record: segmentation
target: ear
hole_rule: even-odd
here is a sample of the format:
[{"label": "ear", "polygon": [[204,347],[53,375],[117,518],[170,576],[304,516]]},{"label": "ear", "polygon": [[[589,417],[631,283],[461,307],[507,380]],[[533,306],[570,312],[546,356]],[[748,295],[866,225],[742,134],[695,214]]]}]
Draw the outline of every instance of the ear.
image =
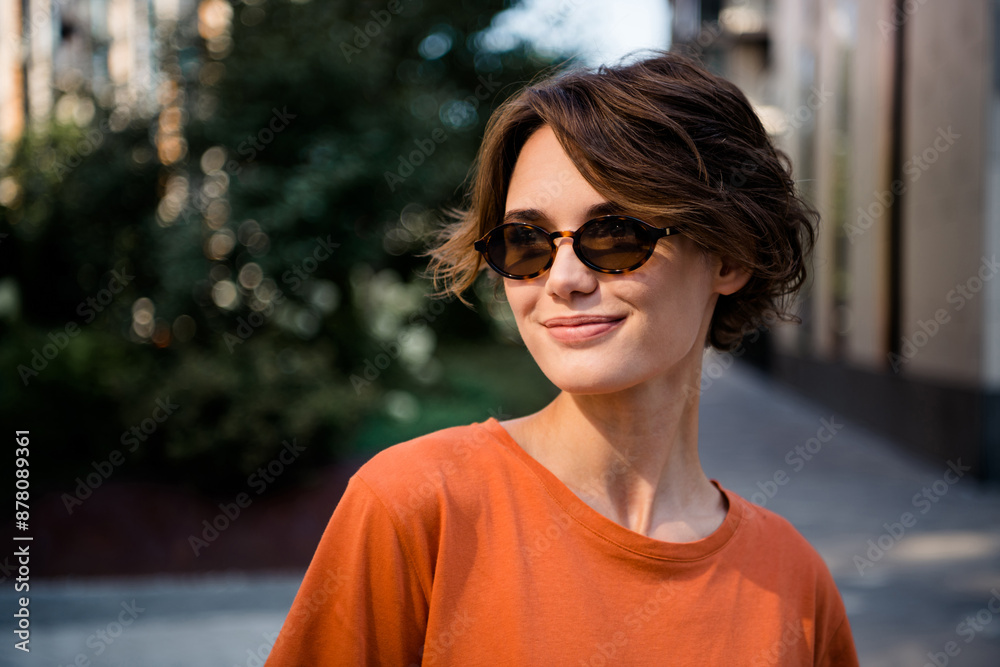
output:
[{"label": "ear", "polygon": [[752,276],[749,271],[736,263],[728,257],[713,256],[711,262],[713,286],[713,291],[723,295],[730,295],[743,288]]}]

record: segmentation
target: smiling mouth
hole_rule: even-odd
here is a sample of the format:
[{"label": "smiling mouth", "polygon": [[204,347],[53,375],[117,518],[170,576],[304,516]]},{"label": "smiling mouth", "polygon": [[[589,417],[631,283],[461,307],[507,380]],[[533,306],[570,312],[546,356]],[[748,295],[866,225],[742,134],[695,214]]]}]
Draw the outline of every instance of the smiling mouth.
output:
[{"label": "smiling mouth", "polygon": [[543,323],[550,335],[555,339],[561,342],[581,342],[595,339],[614,330],[623,322],[625,318],[597,317],[585,317],[556,318]]}]

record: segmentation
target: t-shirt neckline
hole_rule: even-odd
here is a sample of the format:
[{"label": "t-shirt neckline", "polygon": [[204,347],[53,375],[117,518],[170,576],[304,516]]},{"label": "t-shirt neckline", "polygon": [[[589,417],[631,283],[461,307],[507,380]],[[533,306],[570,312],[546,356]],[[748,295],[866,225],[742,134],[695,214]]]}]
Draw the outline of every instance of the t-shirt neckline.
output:
[{"label": "t-shirt neckline", "polygon": [[709,535],[699,540],[680,543],[661,541],[633,531],[603,515],[588,505],[557,477],[523,449],[494,416],[478,425],[484,428],[500,443],[535,474],[555,501],[574,519],[602,539],[630,552],[654,559],[678,561],[693,561],[703,559],[719,551],[728,544],[743,521],[745,513],[740,497],[725,489],[714,479],[709,480],[725,497],[728,507],[726,516],[718,528]]}]

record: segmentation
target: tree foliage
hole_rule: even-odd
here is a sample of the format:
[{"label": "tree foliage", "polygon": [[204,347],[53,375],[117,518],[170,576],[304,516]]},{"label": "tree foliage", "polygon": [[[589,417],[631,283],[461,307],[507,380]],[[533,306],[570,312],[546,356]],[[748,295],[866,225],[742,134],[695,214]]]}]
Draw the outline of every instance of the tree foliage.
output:
[{"label": "tree foliage", "polygon": [[[6,373],[0,396],[8,420],[40,430],[50,457],[39,472],[49,486],[67,489],[116,449],[123,453],[127,477],[177,480],[220,493],[241,486],[249,473],[276,455],[287,438],[308,445],[297,471],[438,427],[534,406],[551,390],[521,351],[490,342],[494,322],[483,312],[427,300],[420,255],[443,205],[456,203],[491,108],[548,65],[523,45],[492,51],[484,32],[500,3],[483,1],[296,2],[255,0],[231,5],[230,28],[206,41],[196,36],[194,15],[161,38],[156,55],[165,79],[157,92],[165,110],[151,117],[123,116],[86,87],[74,94],[92,98],[97,111],[87,127],[58,123],[26,134],[0,180],[8,205],[0,208],[0,358]],[[503,378],[485,385],[477,363],[519,369],[519,384]],[[164,159],[164,141],[181,147],[178,160]],[[165,399],[178,407],[161,421]]]}]

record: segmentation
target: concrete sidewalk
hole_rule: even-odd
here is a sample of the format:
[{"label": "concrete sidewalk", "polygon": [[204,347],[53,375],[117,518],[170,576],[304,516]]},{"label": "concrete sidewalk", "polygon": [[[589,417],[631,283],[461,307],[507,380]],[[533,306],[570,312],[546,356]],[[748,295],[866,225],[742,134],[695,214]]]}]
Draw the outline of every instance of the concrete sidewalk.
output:
[{"label": "concrete sidewalk", "polygon": [[[1000,663],[1000,491],[984,489],[962,472],[961,461],[920,462],[858,425],[775,384],[751,368],[737,365],[706,381],[702,402],[700,442],[705,471],[726,487],[789,518],[823,555],[838,582],[850,617],[862,664],[867,667],[920,667],[924,666],[997,667]],[[15,651],[11,634],[0,649],[0,665],[61,665],[82,664],[139,667],[252,667],[261,663],[295,595],[302,572],[264,577],[235,575],[82,582],[31,582],[32,654]],[[15,611],[13,587],[4,584],[0,599],[4,615]]]},{"label": "concrete sidewalk", "polygon": [[849,615],[862,665],[866,667],[913,667],[953,665],[963,667],[1000,667],[1000,488],[984,489],[964,472],[958,459],[929,462],[917,460],[853,421],[806,400],[748,367],[735,366],[703,389],[699,441],[706,473],[737,493],[788,518],[823,555],[837,581]]}]

